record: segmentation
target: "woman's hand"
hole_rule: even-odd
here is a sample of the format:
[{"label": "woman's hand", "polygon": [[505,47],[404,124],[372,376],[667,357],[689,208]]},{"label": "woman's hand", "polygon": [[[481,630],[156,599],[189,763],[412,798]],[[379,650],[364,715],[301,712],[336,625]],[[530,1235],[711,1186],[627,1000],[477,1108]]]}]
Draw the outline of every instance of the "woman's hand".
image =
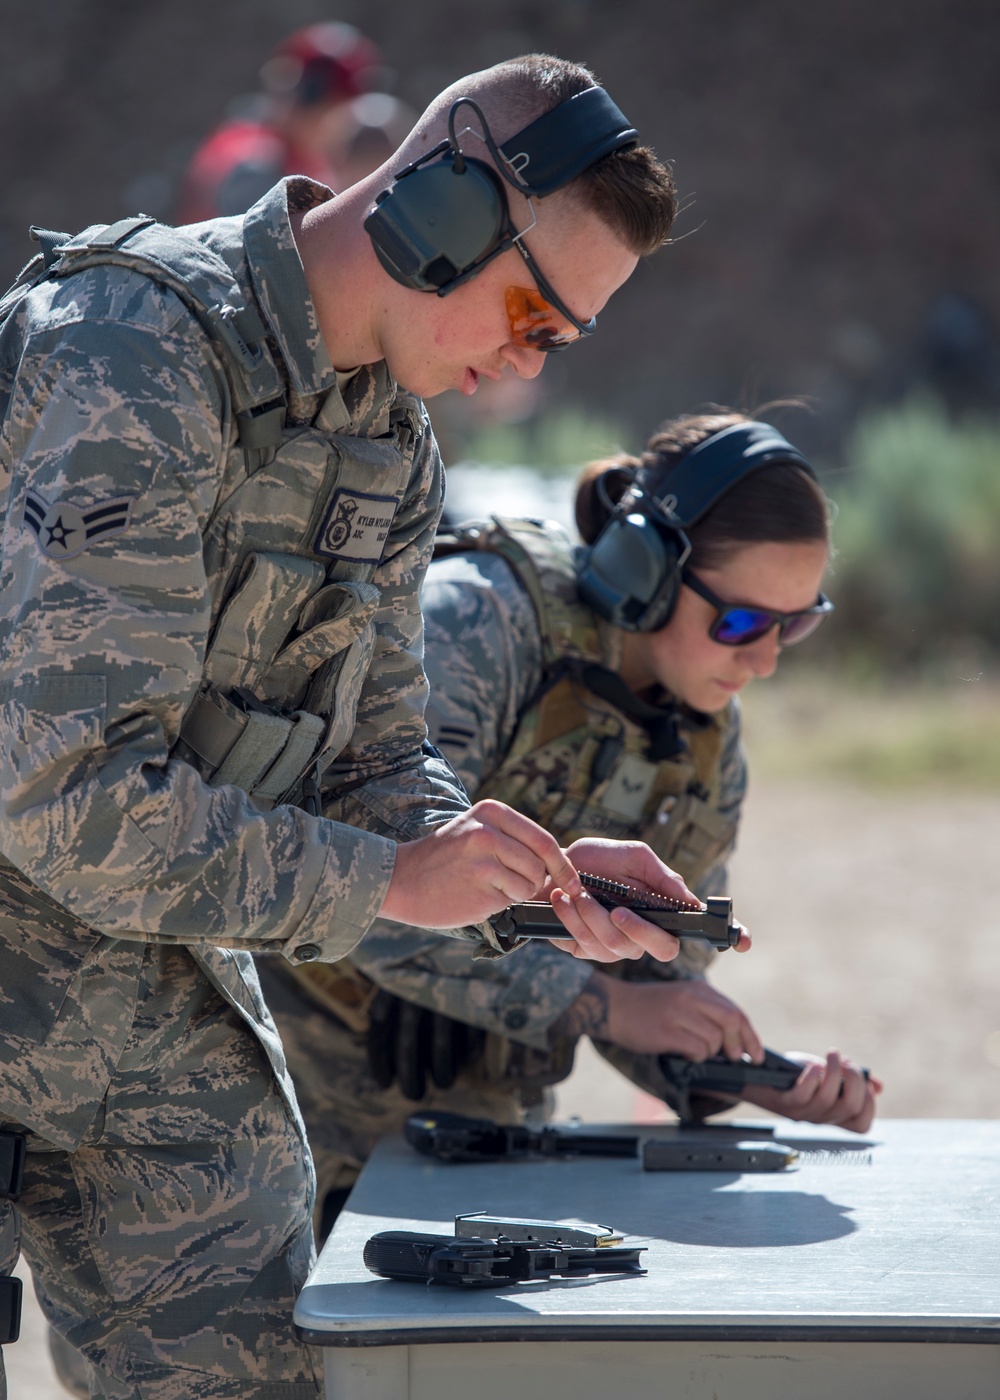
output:
[{"label": "woman's hand", "polygon": [[[680,945],[676,937],[643,919],[641,914],[624,908],[608,910],[585,892],[575,899],[567,898],[568,892],[560,889],[557,882],[551,882],[547,891],[557,915],[574,937],[576,943],[568,946],[564,940],[556,944],[577,957],[602,962],[639,958],[646,952],[662,963],[676,958]],[[619,842],[596,838],[582,838],[571,845],[566,852],[576,870],[609,878],[629,884],[639,890],[698,905],[700,901],[687,887],[681,877],[664,864],[647,845],[641,842]],[[750,935],[744,928],[738,949],[743,952],[750,947]]]},{"label": "woman's hand", "polygon": [[860,1067],[834,1049],[824,1058],[804,1052],[788,1052],[786,1057],[804,1066],[802,1073],[792,1089],[780,1091],[760,1086],[747,1086],[743,1094],[744,1100],[794,1120],[835,1125],[859,1133],[866,1132],[874,1119],[877,1095],[883,1091],[883,1082],[873,1075],[866,1081]]},{"label": "woman's hand", "polygon": [[763,1059],[764,1048],[750,1020],[736,1004],[703,980],[630,982],[596,970],[576,1000],[552,1027],[553,1034],[577,1036],[584,1034],[640,1054],[678,1054],[699,1062],[721,1052],[736,1060],[745,1054],[756,1063]]}]

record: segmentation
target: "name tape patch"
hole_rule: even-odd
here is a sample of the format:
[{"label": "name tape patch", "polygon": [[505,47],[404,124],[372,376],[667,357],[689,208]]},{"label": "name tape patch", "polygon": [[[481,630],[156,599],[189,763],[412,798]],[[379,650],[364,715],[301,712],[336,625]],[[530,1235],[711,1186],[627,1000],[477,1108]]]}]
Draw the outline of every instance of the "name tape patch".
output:
[{"label": "name tape patch", "polygon": [[52,559],[68,560],[81,554],[93,543],[123,533],[129,525],[134,497],[122,497],[81,507],[65,501],[48,502],[38,493],[29,489],[26,494],[23,522],[35,535],[42,553]]},{"label": "name tape patch", "polygon": [[397,505],[396,497],[374,495],[340,488],[335,493],[314,545],[316,552],[329,557],[364,563],[377,563],[381,561]]}]

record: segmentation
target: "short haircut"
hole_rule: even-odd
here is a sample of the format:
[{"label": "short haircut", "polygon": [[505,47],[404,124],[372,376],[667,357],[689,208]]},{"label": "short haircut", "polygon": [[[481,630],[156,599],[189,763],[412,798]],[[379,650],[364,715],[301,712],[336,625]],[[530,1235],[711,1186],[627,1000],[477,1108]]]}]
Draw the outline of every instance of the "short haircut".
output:
[{"label": "short haircut", "polygon": [[[649,255],[666,242],[677,212],[677,192],[672,172],[647,145],[635,144],[609,153],[584,171],[564,192],[600,218],[636,255]],[[502,62],[494,70],[500,78],[511,78],[515,101],[519,88],[525,99],[524,124],[598,83],[592,72],[585,66],[545,54],[532,54]]]}]

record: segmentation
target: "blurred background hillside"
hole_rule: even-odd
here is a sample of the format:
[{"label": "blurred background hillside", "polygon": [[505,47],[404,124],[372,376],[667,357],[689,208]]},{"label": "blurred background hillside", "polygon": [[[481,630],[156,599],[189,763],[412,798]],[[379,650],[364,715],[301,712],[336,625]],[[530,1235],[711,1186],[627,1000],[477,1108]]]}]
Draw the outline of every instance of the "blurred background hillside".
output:
[{"label": "blurred background hillside", "polygon": [[353,22],[380,44],[397,95],[417,110],[456,75],[526,50],[548,49],[591,65],[661,157],[673,162],[684,206],[674,245],[644,265],[603,316],[600,334],[549,368],[545,407],[602,404],[631,439],[668,415],[708,400],[744,406],[787,395],[808,395],[816,412],[795,425],[804,447],[837,456],[858,413],[928,385],[955,410],[995,408],[1000,387],[1000,180],[1000,85],[996,80],[1000,9],[989,0],[835,0],[825,5],[776,0],[478,0],[473,8],[461,0],[212,0],[129,0],[2,0],[0,59],[0,278],[6,283],[28,253],[27,223],[72,229],[139,210],[170,218],[182,169],[198,142],[236,99],[256,90],[261,63],[289,29],[323,18]]}]

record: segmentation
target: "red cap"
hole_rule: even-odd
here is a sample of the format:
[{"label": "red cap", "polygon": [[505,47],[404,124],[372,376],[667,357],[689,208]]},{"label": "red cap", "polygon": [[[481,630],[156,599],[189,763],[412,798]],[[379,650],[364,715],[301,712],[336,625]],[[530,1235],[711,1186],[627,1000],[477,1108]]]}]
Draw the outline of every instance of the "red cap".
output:
[{"label": "red cap", "polygon": [[277,47],[261,72],[265,88],[277,95],[288,96],[303,104],[349,100],[371,90],[381,76],[381,53],[377,46],[352,25],[340,22],[325,22],[311,25],[291,33]]}]

